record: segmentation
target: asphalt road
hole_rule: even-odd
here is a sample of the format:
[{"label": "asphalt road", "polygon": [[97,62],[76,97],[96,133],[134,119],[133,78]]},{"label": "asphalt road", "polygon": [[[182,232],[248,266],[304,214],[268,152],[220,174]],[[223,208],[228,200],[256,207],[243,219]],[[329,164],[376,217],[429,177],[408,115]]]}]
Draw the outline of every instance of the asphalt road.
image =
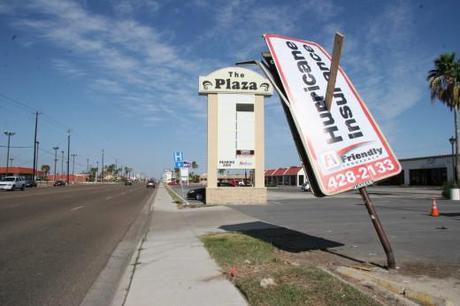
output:
[{"label": "asphalt road", "polygon": [[42,188],[11,192],[0,192],[0,305],[79,305],[94,281],[104,267],[109,257],[152,194],[152,189],[146,189],[144,183],[132,186],[108,185],[74,186]]}]

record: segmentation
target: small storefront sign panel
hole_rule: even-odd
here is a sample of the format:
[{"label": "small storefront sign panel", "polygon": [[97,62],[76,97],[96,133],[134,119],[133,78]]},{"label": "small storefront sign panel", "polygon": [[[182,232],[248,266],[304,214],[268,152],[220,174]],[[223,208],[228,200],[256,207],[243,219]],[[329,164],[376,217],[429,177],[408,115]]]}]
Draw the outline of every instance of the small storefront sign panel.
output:
[{"label": "small storefront sign panel", "polygon": [[301,138],[302,148],[305,152],[322,195],[332,195],[370,184],[397,174],[401,171],[401,166],[380,129],[343,69],[339,67],[333,97],[331,110],[328,110],[324,102],[327,85],[329,78],[330,56],[318,43],[267,33],[264,37],[268,46],[289,102],[288,109],[294,121],[296,129]]}]

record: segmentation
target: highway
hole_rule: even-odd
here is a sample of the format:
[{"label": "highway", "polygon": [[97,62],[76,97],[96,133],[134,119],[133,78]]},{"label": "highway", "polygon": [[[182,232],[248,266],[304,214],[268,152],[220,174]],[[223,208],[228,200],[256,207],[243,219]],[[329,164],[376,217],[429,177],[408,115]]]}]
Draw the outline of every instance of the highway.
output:
[{"label": "highway", "polygon": [[87,292],[105,265],[109,257],[139,213],[152,197],[154,191],[146,188],[144,184],[135,184],[130,186],[108,185],[86,185],[27,189],[26,191],[0,192],[0,305],[79,305]]}]

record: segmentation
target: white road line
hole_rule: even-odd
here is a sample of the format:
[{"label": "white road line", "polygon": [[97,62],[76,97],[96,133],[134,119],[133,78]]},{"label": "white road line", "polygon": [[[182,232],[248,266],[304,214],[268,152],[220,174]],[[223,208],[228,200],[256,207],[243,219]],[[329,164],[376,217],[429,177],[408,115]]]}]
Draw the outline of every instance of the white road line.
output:
[{"label": "white road line", "polygon": [[106,201],[109,200],[113,199],[112,198],[112,196],[109,196],[105,198]]},{"label": "white road line", "polygon": [[71,211],[75,211],[85,207],[86,206],[77,206],[79,207],[75,207],[71,209],[69,210]]}]

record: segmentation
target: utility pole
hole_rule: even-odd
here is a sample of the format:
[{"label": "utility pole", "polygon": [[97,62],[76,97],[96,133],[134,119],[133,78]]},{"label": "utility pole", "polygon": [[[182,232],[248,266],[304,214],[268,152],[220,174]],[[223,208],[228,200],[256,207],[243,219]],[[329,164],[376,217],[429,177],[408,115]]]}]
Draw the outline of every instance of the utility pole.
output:
[{"label": "utility pole", "polygon": [[91,172],[90,171],[89,164],[89,158],[86,159],[87,163],[87,173]]},{"label": "utility pole", "polygon": [[35,112],[35,121],[34,140],[34,149],[33,168],[33,176],[32,178],[35,182],[37,163],[37,157],[38,153],[37,144],[38,123],[38,117],[40,113],[38,112],[39,111]]},{"label": "utility pole", "polygon": [[97,182],[97,178],[99,170],[99,161],[96,161],[97,166],[96,169],[95,182]]},{"label": "utility pole", "polygon": [[61,162],[61,171],[60,175],[63,176],[64,174],[64,150],[61,150],[61,157],[62,155]]},{"label": "utility pole", "polygon": [[70,129],[68,129],[67,133],[68,139],[67,139],[68,144],[67,145],[68,149],[67,154],[67,184],[71,183],[70,182],[69,170],[70,164]]},{"label": "utility pole", "polygon": [[7,152],[6,169],[6,173],[4,174],[8,175],[9,169],[9,158],[10,142],[10,137],[15,135],[15,132],[8,131],[4,131],[4,134],[8,137],[7,148]]},{"label": "utility pole", "polygon": [[75,157],[78,155],[74,153],[75,154],[71,154],[73,160],[72,163],[72,176],[74,176],[74,171],[75,161]]},{"label": "utility pole", "polygon": [[58,160],[57,157],[57,151],[59,148],[60,147],[56,146],[54,147],[53,148],[54,152],[55,150],[54,166],[54,179],[52,180],[56,181],[56,176],[57,170],[56,172],[57,160]]},{"label": "utility pole", "polygon": [[115,170],[117,174],[117,179],[115,180],[117,180],[119,175],[118,172],[118,161],[119,160],[115,159]]},{"label": "utility pole", "polygon": [[102,159],[101,174],[101,182],[104,182],[104,149],[102,149]]},{"label": "utility pole", "polygon": [[[37,169],[38,167],[38,157],[39,145],[39,141],[37,141],[36,144],[36,151],[37,149],[35,158]],[[36,177],[34,174],[33,179],[35,182],[35,177]]]}]

